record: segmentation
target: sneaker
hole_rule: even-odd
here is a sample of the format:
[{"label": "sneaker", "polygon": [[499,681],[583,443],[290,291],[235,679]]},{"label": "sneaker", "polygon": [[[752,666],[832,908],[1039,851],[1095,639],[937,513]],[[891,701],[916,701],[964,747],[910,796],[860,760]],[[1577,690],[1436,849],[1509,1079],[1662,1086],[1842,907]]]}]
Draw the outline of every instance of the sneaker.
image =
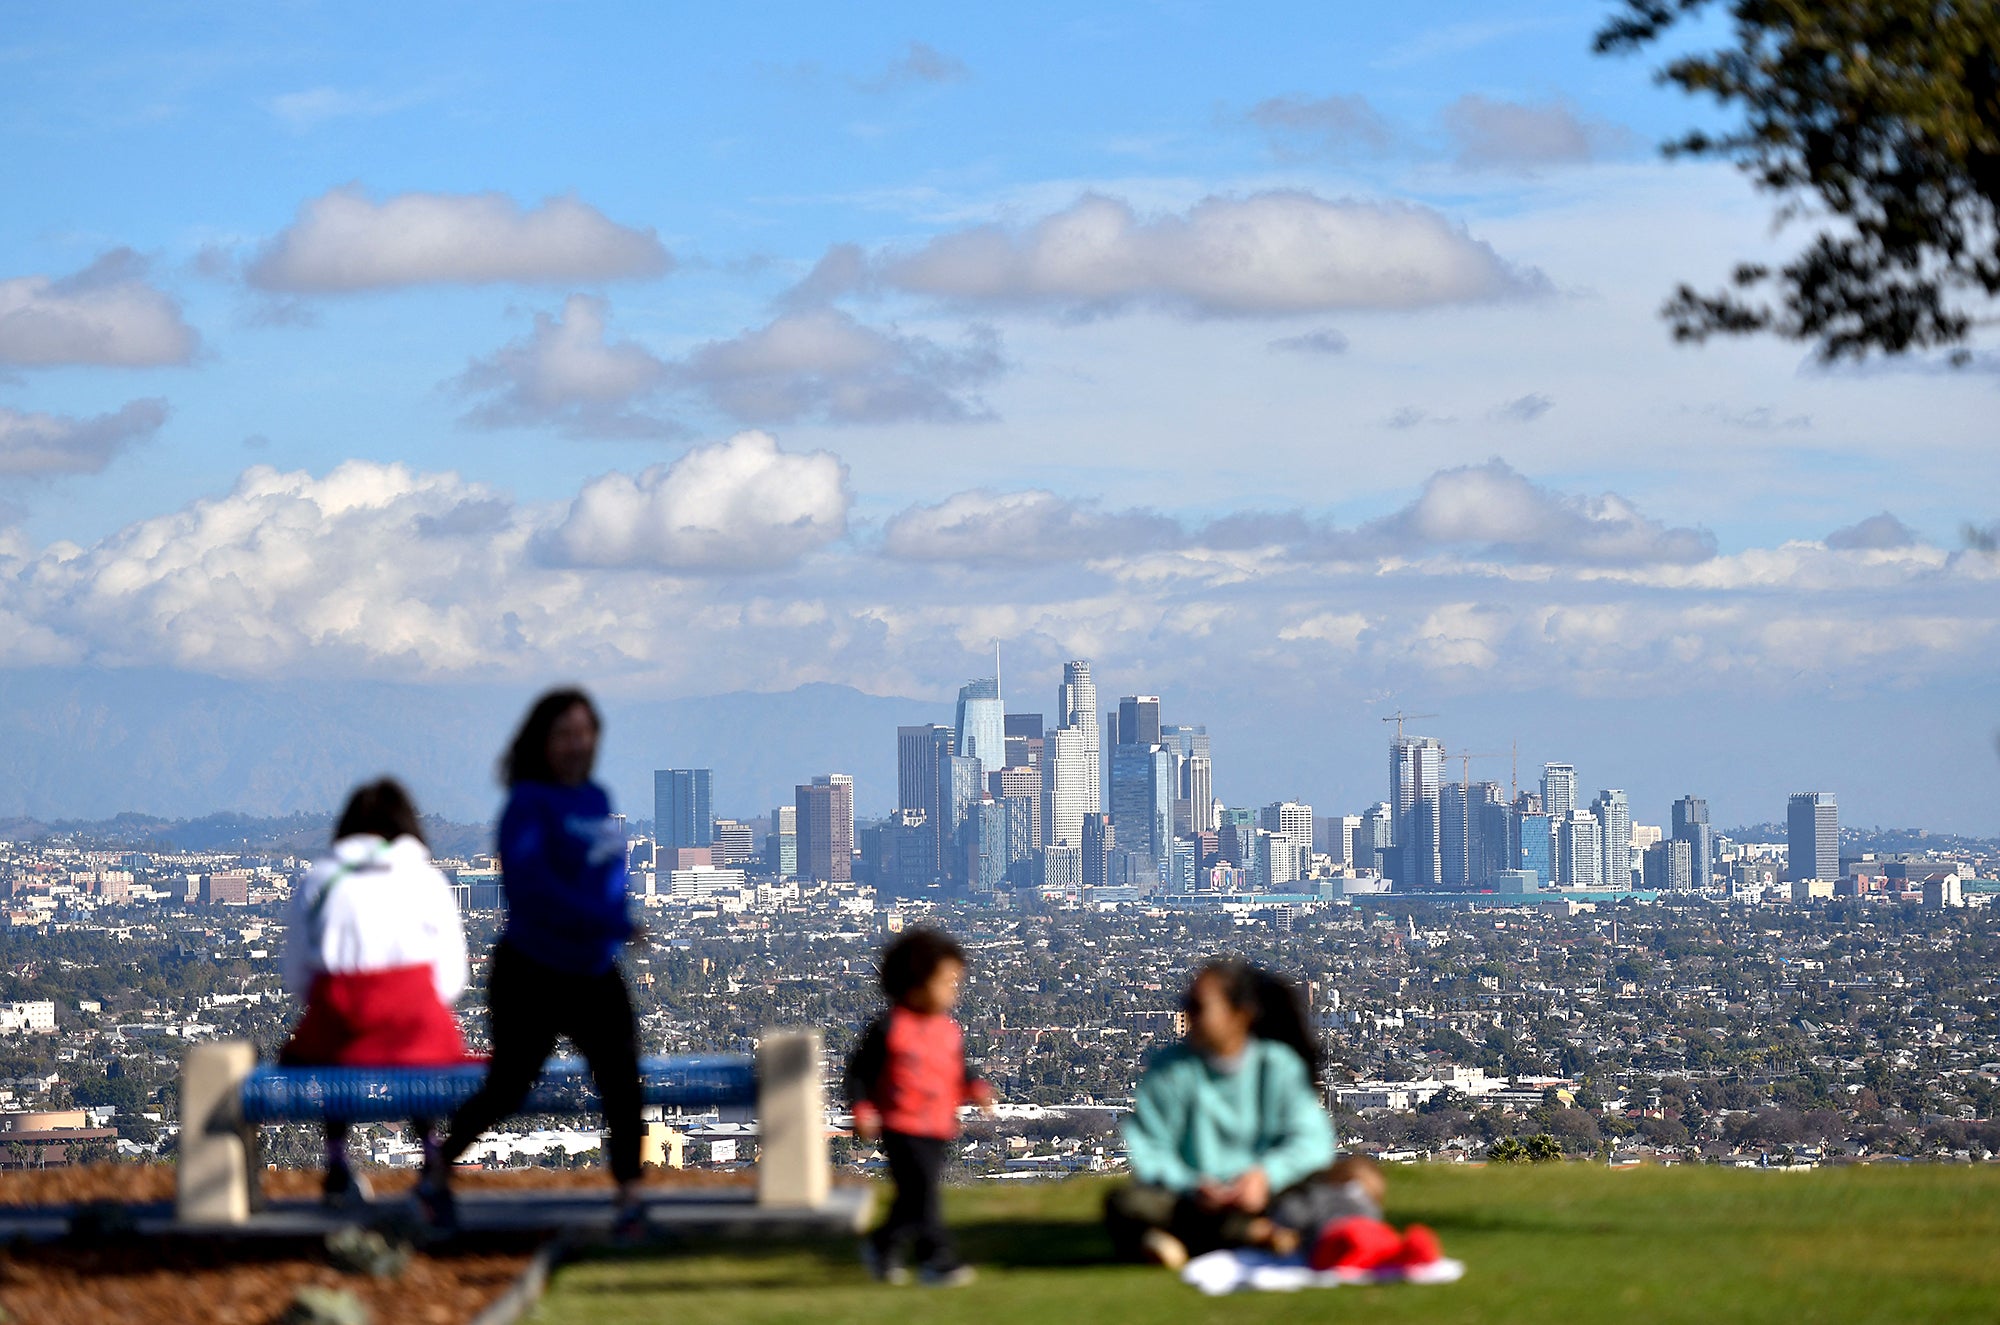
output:
[{"label": "sneaker", "polygon": [[864,1240],[861,1246],[861,1260],[871,1278],[878,1282],[894,1286],[904,1286],[910,1283],[911,1277],[909,1270],[895,1259],[886,1257],[872,1241]]},{"label": "sneaker", "polygon": [[936,1288],[951,1288],[968,1286],[976,1281],[976,1272],[972,1266],[961,1263],[956,1265],[939,1267],[925,1266],[918,1279],[922,1286]]},{"label": "sneaker", "polygon": [[373,1198],[372,1188],[365,1177],[356,1174],[347,1166],[335,1166],[328,1169],[323,1180],[321,1204],[329,1210],[350,1210],[366,1207]]},{"label": "sneaker", "polygon": [[1178,1271],[1185,1266],[1190,1256],[1185,1245],[1180,1239],[1163,1229],[1154,1228],[1146,1230],[1141,1240],[1141,1248],[1147,1259],[1172,1271]]}]

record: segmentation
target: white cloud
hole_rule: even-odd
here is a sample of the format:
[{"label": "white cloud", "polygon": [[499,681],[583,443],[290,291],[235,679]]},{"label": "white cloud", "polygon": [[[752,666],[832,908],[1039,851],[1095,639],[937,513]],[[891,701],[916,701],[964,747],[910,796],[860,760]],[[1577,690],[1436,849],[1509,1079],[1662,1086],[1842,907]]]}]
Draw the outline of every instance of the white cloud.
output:
[{"label": "white cloud", "polygon": [[880,254],[860,262],[852,249],[833,249],[800,290],[823,298],[844,289],[890,289],[970,306],[1038,310],[1065,316],[1089,316],[1145,305],[1198,316],[1258,317],[1357,309],[1405,309],[1524,297],[1548,288],[1540,272],[1518,268],[1437,212],[1416,205],[1323,199],[1302,191],[1271,191],[1238,198],[1210,196],[1182,213],[1142,217],[1123,200],[1092,194],[1020,231],[985,225],[940,236],[910,252]]},{"label": "white cloud", "polygon": [[251,285],[274,291],[333,293],[437,283],[556,283],[652,277],[669,272],[674,261],[652,230],[620,226],[575,197],[557,197],[525,209],[503,194],[404,193],[376,202],[355,185],[335,189],[302,205],[295,220],[263,247],[246,272]]},{"label": "white cloud", "polygon": [[0,281],[0,363],[25,366],[90,365],[133,367],[185,364],[194,358],[200,339],[183,319],[178,302],[146,281],[147,263],[129,249],[107,252],[84,270],[66,277],[29,276]]},{"label": "white cloud", "polygon": [[1536,167],[1588,161],[1632,142],[1632,135],[1621,127],[1585,118],[1564,102],[1518,103],[1468,93],[1447,106],[1442,114],[1443,125],[1456,150],[1456,163],[1462,170],[1531,170]]},{"label": "white cloud", "polygon": [[677,381],[700,391],[729,416],[753,424],[784,423],[811,417],[838,424],[905,421],[955,422],[986,417],[989,411],[971,390],[996,376],[1003,366],[997,335],[984,327],[969,330],[964,347],[953,349],[930,339],[866,326],[841,310],[808,309],[784,313],[763,327],[694,348],[676,370]]},{"label": "white cloud", "polygon": [[158,399],[134,400],[115,412],[82,419],[42,413],[23,413],[0,406],[0,477],[43,477],[61,474],[96,473],[102,471],[119,452],[158,431],[168,415],[166,403]]},{"label": "white cloud", "polygon": [[604,567],[642,566],[684,572],[766,570],[784,567],[844,536],[851,501],[846,466],[830,452],[787,453],[768,434],[747,431],[715,445],[693,449],[670,465],[654,466],[638,474],[610,473],[586,485],[546,542],[549,555],[561,564]]},{"label": "white cloud", "polygon": [[955,494],[941,503],[904,510],[889,521],[884,533],[884,550],[891,556],[910,560],[1010,564],[1082,559],[1173,546],[1186,538],[1178,522],[1148,510],[1104,511],[1096,503],[1075,501],[1044,490],[1003,493],[977,489]]},{"label": "white cloud", "polygon": [[1920,541],[1915,532],[1891,513],[1885,511],[1828,534],[1824,541],[1827,548],[1848,551],[1866,551],[1911,548]]},{"label": "white cloud", "polygon": [[606,334],[607,303],[581,294],[569,296],[559,317],[537,312],[530,334],[473,363],[457,381],[459,390],[487,397],[467,414],[467,421],[486,428],[551,424],[575,435],[670,436],[680,432],[678,426],[634,407],[666,385],[673,374],[669,366],[634,341],[611,341]]}]

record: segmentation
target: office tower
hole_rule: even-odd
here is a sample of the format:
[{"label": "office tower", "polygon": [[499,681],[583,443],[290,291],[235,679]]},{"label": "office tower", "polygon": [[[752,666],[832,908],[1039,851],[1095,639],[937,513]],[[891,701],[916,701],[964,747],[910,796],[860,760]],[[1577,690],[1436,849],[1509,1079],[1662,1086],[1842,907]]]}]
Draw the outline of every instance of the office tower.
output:
[{"label": "office tower", "polygon": [[1593,814],[1588,811],[1576,810],[1567,815],[1558,825],[1556,872],[1557,883],[1565,887],[1593,889],[1602,887],[1601,827]]},{"label": "office tower", "polygon": [[1186,894],[1197,890],[1199,886],[1198,875],[1200,860],[1200,851],[1197,842],[1191,839],[1182,839],[1174,841],[1168,872],[1168,892]]},{"label": "office tower", "polygon": [[1288,834],[1259,828],[1255,834],[1252,858],[1252,871],[1256,886],[1261,890],[1274,891],[1299,878],[1296,846]]},{"label": "office tower", "polygon": [[1692,888],[1690,843],[1684,839],[1675,838],[1658,841],[1646,847],[1643,858],[1642,872],[1643,884],[1647,889],[1666,892],[1686,892]]},{"label": "office tower", "polygon": [[1111,776],[1112,819],[1120,849],[1128,854],[1143,855],[1158,865],[1166,863],[1171,848],[1173,798],[1167,750],[1156,742],[1149,744],[1121,743],[1114,748]]},{"label": "office tower", "polygon": [[1362,823],[1361,817],[1352,815],[1317,817],[1314,822],[1314,851],[1330,857],[1336,864],[1357,865],[1357,839]]},{"label": "office tower", "polygon": [[1003,726],[1007,766],[1039,767],[1045,750],[1046,740],[1043,715],[1038,713],[1022,714],[1004,714]]},{"label": "office tower", "polygon": [[1450,783],[1443,786],[1440,795],[1440,885],[1447,890],[1466,890],[1472,882],[1475,825],[1472,816],[1469,787],[1463,783]]},{"label": "office tower", "polygon": [[1619,789],[1607,789],[1600,792],[1592,805],[1592,812],[1599,824],[1601,839],[1599,858],[1603,887],[1616,889],[1631,888],[1632,837],[1630,809],[1626,793]]},{"label": "office tower", "polygon": [[718,818],[713,821],[712,845],[713,861],[716,865],[735,865],[755,859],[757,852],[751,825],[728,818]]},{"label": "office tower", "polygon": [[976,895],[987,895],[998,891],[1006,881],[1009,863],[1010,815],[1006,804],[986,795],[969,807],[966,832],[967,858],[965,877],[970,891]]},{"label": "office tower", "polygon": [[836,774],[816,776],[811,783],[796,786],[795,816],[800,877],[820,882],[849,882],[852,874],[853,839],[852,782],[849,776]]},{"label": "office tower", "polygon": [[1499,870],[1517,868],[1517,851],[1511,830],[1512,817],[1504,802],[1499,784],[1488,780],[1469,784],[1467,791],[1467,828],[1468,844],[1467,887],[1475,890],[1485,887],[1489,878]]},{"label": "office tower", "polygon": [[1118,712],[1117,743],[1121,745],[1153,746],[1163,744],[1160,714],[1160,699],[1156,696],[1127,696],[1120,699]]},{"label": "office tower", "polygon": [[775,807],[771,812],[771,831],[766,840],[766,866],[780,878],[795,878],[798,872],[796,805]]},{"label": "office tower", "polygon": [[1004,767],[1006,762],[1005,716],[996,678],[986,678],[969,681],[959,692],[956,717],[956,754],[979,759],[981,766],[981,776]]},{"label": "office tower", "polygon": [[1097,787],[1098,753],[1093,736],[1081,727],[1063,726],[1048,735],[1042,768],[1045,806],[1045,837],[1048,842],[1081,847],[1083,817],[1099,812]]},{"label": "office tower", "polygon": [[1556,822],[1561,823],[1569,813],[1579,808],[1576,774],[1573,765],[1566,763],[1550,763],[1545,765],[1541,786],[1542,810]]},{"label": "office tower", "polygon": [[669,769],[655,772],[655,836],[660,847],[711,847],[713,840],[712,771],[708,769]]},{"label": "office tower", "polygon": [[1364,813],[1356,848],[1357,863],[1360,867],[1378,874],[1387,874],[1394,866],[1391,856],[1395,846],[1394,829],[1394,807],[1387,802],[1380,802]]},{"label": "office tower", "polygon": [[1788,872],[1792,881],[1810,880],[1833,881],[1840,878],[1838,813],[1835,796],[1831,791],[1791,794],[1788,807]]},{"label": "office tower", "polygon": [[1039,850],[1044,846],[1041,814],[1042,802],[1042,778],[1039,768],[1023,765],[1007,767],[991,774],[988,779],[988,791],[996,800],[1025,802],[1023,831],[1027,836],[1025,851]]},{"label": "office tower", "polygon": [[950,843],[939,839],[940,827],[947,819],[940,803],[940,789],[944,784],[944,761],[956,752],[956,735],[954,729],[941,723],[898,727],[898,809],[922,813],[931,859],[929,869],[932,879],[944,872],[945,855]]},{"label": "office tower", "polygon": [[1675,802],[1672,809],[1672,838],[1689,842],[1691,855],[1691,886],[1698,891],[1711,886],[1716,852],[1705,799],[1688,795]]},{"label": "office tower", "polygon": [[1184,784],[1183,793],[1189,805],[1190,831],[1197,833],[1215,831],[1218,822],[1216,804],[1213,791],[1211,757],[1204,751],[1190,755],[1184,766],[1183,779]]},{"label": "office tower", "polygon": [[1313,820],[1311,806],[1291,800],[1265,806],[1261,815],[1261,827],[1266,831],[1280,834],[1290,846],[1293,860],[1290,878],[1302,878],[1310,873]]},{"label": "office tower", "polygon": [[865,875],[883,899],[903,899],[923,894],[936,876],[930,859],[932,836],[920,810],[897,810],[889,819],[862,831],[860,846]]},{"label": "office tower", "polygon": [[1042,885],[1048,888],[1076,889],[1083,885],[1083,853],[1080,845],[1051,845],[1043,851]]},{"label": "office tower", "polygon": [[942,758],[940,766],[939,817],[936,834],[940,855],[940,871],[948,880],[965,881],[965,834],[971,807],[985,792],[980,761],[974,756],[954,754]]},{"label": "office tower", "polygon": [[1088,661],[1072,660],[1065,663],[1058,693],[1057,727],[1077,730],[1086,737],[1090,756],[1088,775],[1088,792],[1090,812],[1101,812],[1104,807],[1101,779],[1102,735],[1098,713],[1096,691]]},{"label": "office tower", "polygon": [[1518,859],[1520,869],[1535,872],[1541,886],[1550,886],[1556,881],[1553,865],[1553,821],[1549,815],[1533,811],[1517,815]]},{"label": "office tower", "polygon": [[1245,867],[1254,864],[1254,842],[1257,815],[1247,808],[1231,807],[1219,811],[1218,849],[1223,858],[1235,865]]},{"label": "office tower", "polygon": [[1110,885],[1110,861],[1116,849],[1116,835],[1108,815],[1094,812],[1087,815],[1083,821],[1081,875],[1083,886],[1090,888],[1100,888]]},{"label": "office tower", "polygon": [[1434,891],[1441,886],[1439,801],[1441,796],[1443,749],[1441,742],[1425,737],[1398,737],[1391,746],[1391,802],[1395,815],[1393,830],[1398,860],[1393,877],[1398,891]]}]

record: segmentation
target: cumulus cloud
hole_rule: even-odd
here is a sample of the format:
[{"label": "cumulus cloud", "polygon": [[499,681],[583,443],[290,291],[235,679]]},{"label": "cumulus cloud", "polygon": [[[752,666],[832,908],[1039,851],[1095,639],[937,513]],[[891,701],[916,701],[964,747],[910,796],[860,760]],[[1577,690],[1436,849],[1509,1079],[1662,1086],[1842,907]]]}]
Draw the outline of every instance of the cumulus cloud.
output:
[{"label": "cumulus cloud", "polygon": [[1829,533],[1823,541],[1828,548],[1843,551],[1897,550],[1914,547],[1919,541],[1917,534],[1891,513],[1885,511]]},{"label": "cumulus cloud", "polygon": [[1532,482],[1498,458],[1482,464],[1445,470],[1432,475],[1415,501],[1394,514],[1360,527],[1349,540],[1338,540],[1344,556],[1356,546],[1382,549],[1468,546],[1533,561],[1561,564],[1693,563],[1715,556],[1715,540],[1707,531],[1670,527],[1641,515],[1628,501],[1611,493],[1592,498],[1559,493]]},{"label": "cumulus cloud", "polygon": [[338,293],[426,284],[543,283],[654,277],[670,271],[674,261],[652,230],[621,226],[575,197],[556,197],[528,209],[499,193],[457,195],[412,191],[375,202],[357,186],[345,186],[304,203],[293,223],[265,244],[246,270],[249,283],[262,289],[303,293]]},{"label": "cumulus cloud", "polygon": [[1631,135],[1620,127],[1584,118],[1564,102],[1519,103],[1467,93],[1446,107],[1441,116],[1444,128],[1455,149],[1457,166],[1464,170],[1526,171],[1538,167],[1587,161],[1629,143]]},{"label": "cumulus cloud", "polygon": [[559,315],[538,314],[530,334],[473,363],[451,385],[482,400],[465,417],[474,426],[497,427],[549,424],[576,436],[675,436],[686,430],[649,407],[657,397],[694,395],[737,423],[767,425],[809,419],[837,424],[914,421],[959,422],[989,416],[974,390],[1004,367],[996,333],[975,327],[956,349],[924,337],[866,326],[843,311],[826,308],[794,310],[732,338],[702,343],[678,360],[661,359],[636,342],[611,340],[606,327],[608,308],[603,300],[574,294]]},{"label": "cumulus cloud", "polygon": [[1349,340],[1341,331],[1328,328],[1272,340],[1266,347],[1274,351],[1290,352],[1314,355],[1335,355],[1344,353],[1349,347]]},{"label": "cumulus cloud", "polygon": [[1147,510],[1106,511],[1096,502],[1067,499],[1045,489],[1001,493],[983,489],[958,493],[937,504],[909,508],[891,519],[885,530],[883,547],[889,555],[909,560],[999,564],[1077,560],[1172,546],[1185,540],[1183,530],[1175,520]]},{"label": "cumulus cloud", "polygon": [[586,485],[544,544],[549,557],[560,564],[601,567],[647,567],[680,572],[767,570],[783,567],[844,536],[851,499],[846,465],[830,452],[792,453],[783,451],[769,434],[746,431],[715,445],[693,449],[669,465],[654,466],[638,474],[610,473]]},{"label": "cumulus cloud", "polygon": [[673,375],[670,366],[633,341],[608,339],[606,324],[609,307],[604,300],[580,294],[569,296],[560,315],[537,313],[528,335],[471,364],[455,383],[462,392],[487,397],[466,415],[466,421],[485,428],[549,424],[573,435],[622,436],[673,436],[681,431],[676,424],[634,407],[667,385]]},{"label": "cumulus cloud", "polygon": [[1531,393],[1507,402],[1495,408],[1493,415],[1495,421],[1525,423],[1533,422],[1553,408],[1554,400],[1545,394]]},{"label": "cumulus cloud", "polygon": [[1333,95],[1316,99],[1294,96],[1272,97],[1252,107],[1245,118],[1267,131],[1280,155],[1294,157],[1315,155],[1346,156],[1363,150],[1377,154],[1389,148],[1395,136],[1387,122],[1363,96]]},{"label": "cumulus cloud", "polygon": [[0,363],[24,366],[85,365],[136,367],[185,364],[196,355],[200,338],[183,319],[178,302],[148,282],[148,263],[129,249],[119,249],[104,254],[83,270],[62,278],[35,275],[0,281]]},{"label": "cumulus cloud", "polygon": [[0,477],[35,477],[101,472],[120,451],[157,433],[169,413],[165,401],[158,399],[134,400],[116,412],[83,419],[40,413],[22,413],[0,406]]},{"label": "cumulus cloud", "polygon": [[859,263],[849,250],[833,250],[804,285],[821,298],[855,290],[888,289],[976,307],[1034,310],[1072,317],[1093,316],[1142,305],[1210,318],[1276,316],[1350,309],[1415,308],[1523,297],[1548,288],[1543,274],[1506,263],[1492,248],[1431,209],[1414,205],[1322,199],[1310,193],[1287,190],[1201,200],[1184,213],[1143,217],[1122,200],[1094,194],[1021,230],[984,225],[939,236],[913,251],[882,253]]},{"label": "cumulus cloud", "polygon": [[967,81],[971,70],[961,61],[921,41],[911,40],[902,55],[889,63],[878,75],[856,83],[861,90],[874,93],[888,92],[915,85],[939,85]]},{"label": "cumulus cloud", "polygon": [[732,338],[699,345],[676,367],[676,381],[700,391],[731,417],[754,424],[784,423],[810,417],[834,423],[875,423],[905,421],[959,422],[990,415],[973,389],[998,375],[1004,365],[997,334],[985,327],[971,328],[962,347],[952,348],[927,338],[869,327],[842,311],[823,308],[785,312],[764,326]]}]

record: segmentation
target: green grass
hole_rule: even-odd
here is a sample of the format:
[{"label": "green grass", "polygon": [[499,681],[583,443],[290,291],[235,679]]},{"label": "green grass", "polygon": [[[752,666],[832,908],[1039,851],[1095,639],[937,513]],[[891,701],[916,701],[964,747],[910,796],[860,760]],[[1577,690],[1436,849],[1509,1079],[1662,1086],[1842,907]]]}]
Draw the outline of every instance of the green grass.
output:
[{"label": "green grass", "polygon": [[1589,1321],[1932,1321],[2000,1319],[2000,1169],[1893,1165],[1791,1174],[1684,1167],[1612,1171],[1584,1165],[1482,1167],[1410,1166],[1391,1169],[1390,1219],[1428,1223],[1469,1270],[1458,1284],[1428,1287],[1399,1285],[1207,1299],[1156,1268],[1105,1264],[1109,1249],[1095,1219],[1106,1184],[1095,1180],[951,1190],[947,1209],[966,1256],[980,1267],[981,1281],[962,1290],[888,1289],[866,1281],[852,1239],[770,1245],[706,1243],[665,1251],[592,1258],[563,1268],[533,1319],[541,1325],[575,1322],[874,1322],[921,1313],[927,1322],[1211,1321],[1522,1322],[1563,1325]]}]

